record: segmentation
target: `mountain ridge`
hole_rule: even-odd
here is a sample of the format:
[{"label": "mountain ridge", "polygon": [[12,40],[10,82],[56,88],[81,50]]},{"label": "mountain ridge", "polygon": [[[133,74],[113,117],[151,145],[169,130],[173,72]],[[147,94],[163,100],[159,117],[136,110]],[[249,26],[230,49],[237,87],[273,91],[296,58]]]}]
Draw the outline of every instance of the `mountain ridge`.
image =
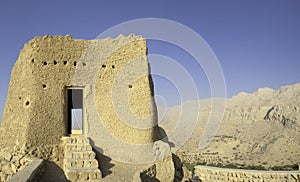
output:
[{"label": "mountain ridge", "polygon": [[[261,165],[267,168],[274,166],[292,165],[300,163],[300,108],[300,82],[293,85],[283,86],[276,90],[267,88],[259,89],[255,92],[251,94],[239,94],[231,98],[225,99],[217,98],[186,102],[181,105],[167,109],[164,116],[160,119],[160,124],[165,130],[168,135],[168,139],[175,145],[173,152],[181,153],[194,159],[190,161],[197,162],[229,164],[235,164],[241,166]],[[204,149],[200,150],[197,145],[201,139],[202,135],[206,129],[208,120],[216,115],[215,110],[220,111],[224,110],[224,116],[221,122],[220,128],[213,138],[211,143]],[[188,134],[185,128],[194,128],[192,132]],[[190,157],[195,154],[199,157]],[[216,104],[213,107],[212,103]]]}]

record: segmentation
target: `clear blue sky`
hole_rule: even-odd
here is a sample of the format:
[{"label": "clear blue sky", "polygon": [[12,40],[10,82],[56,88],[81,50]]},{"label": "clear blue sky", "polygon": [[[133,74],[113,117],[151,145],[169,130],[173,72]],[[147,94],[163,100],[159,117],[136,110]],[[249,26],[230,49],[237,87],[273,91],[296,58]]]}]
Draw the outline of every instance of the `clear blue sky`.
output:
[{"label": "clear blue sky", "polygon": [[[179,22],[193,29],[203,37],[214,51],[220,62],[225,77],[227,89],[227,96],[230,97],[242,91],[252,92],[261,87],[268,87],[276,89],[281,86],[300,82],[300,1],[295,0],[215,0],[173,1],[169,0],[165,1],[159,0],[144,1],[131,0],[133,1],[95,0],[84,1],[74,0],[54,0],[50,1],[40,0],[28,0],[24,1],[4,0],[0,2],[0,70],[1,74],[0,81],[0,113],[2,113],[7,93],[11,70],[24,44],[34,37],[47,34],[54,35],[59,34],[63,35],[70,34],[75,38],[84,39],[92,39],[105,30],[124,21],[140,18],[164,18]],[[181,63],[189,72],[198,84],[200,98],[206,98],[210,96],[209,84],[201,68],[196,69],[190,56],[173,46],[168,46],[161,42],[149,41],[149,53],[156,53],[168,56],[181,61]],[[174,98],[175,91],[172,86],[159,77],[154,77],[156,93],[165,97],[169,105],[177,104],[179,99]]]}]

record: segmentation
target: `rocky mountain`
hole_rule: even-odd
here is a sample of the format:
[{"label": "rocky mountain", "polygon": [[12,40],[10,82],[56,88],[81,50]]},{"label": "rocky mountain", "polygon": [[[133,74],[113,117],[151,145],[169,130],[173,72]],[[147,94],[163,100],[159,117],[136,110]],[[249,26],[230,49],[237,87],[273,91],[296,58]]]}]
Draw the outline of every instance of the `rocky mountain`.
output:
[{"label": "rocky mountain", "polygon": [[[173,151],[180,155],[183,155],[184,162],[193,163],[221,164],[224,165],[233,164],[241,167],[246,166],[262,166],[266,168],[289,165],[300,164],[300,83],[282,87],[277,90],[266,88],[258,89],[255,93],[249,94],[243,92],[229,99],[211,99],[196,101],[189,101],[179,106],[166,109],[164,114],[160,113],[161,119],[160,124],[167,134],[169,142],[173,144]],[[205,133],[211,133],[209,145],[204,148],[199,148],[199,143]],[[214,133],[220,123],[219,130],[214,135]]]}]

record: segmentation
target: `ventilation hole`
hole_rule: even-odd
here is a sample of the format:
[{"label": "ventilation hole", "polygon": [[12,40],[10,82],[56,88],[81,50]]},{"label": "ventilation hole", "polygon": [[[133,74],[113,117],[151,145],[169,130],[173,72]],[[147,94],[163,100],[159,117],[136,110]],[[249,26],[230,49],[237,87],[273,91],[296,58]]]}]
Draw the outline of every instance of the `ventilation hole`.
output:
[{"label": "ventilation hole", "polygon": [[102,68],[106,68],[106,65],[102,65]]},{"label": "ventilation hole", "polygon": [[82,65],[85,66],[86,66],[86,63],[83,62]]},{"label": "ventilation hole", "polygon": [[44,84],[42,85],[44,90],[45,89],[47,88],[47,85]]},{"label": "ventilation hole", "polygon": [[63,64],[66,65],[67,63],[67,61],[64,61]]},{"label": "ventilation hole", "polygon": [[31,62],[34,63],[34,58],[32,58]]},{"label": "ventilation hole", "polygon": [[73,63],[75,67],[77,64],[77,62],[76,62]]},{"label": "ventilation hole", "polygon": [[47,62],[43,62],[43,65],[47,65]]},{"label": "ventilation hole", "polygon": [[28,101],[26,101],[25,104],[25,106],[29,106],[30,102]]},{"label": "ventilation hole", "polygon": [[54,65],[57,65],[57,61],[54,60]]},{"label": "ventilation hole", "polygon": [[128,88],[132,88],[132,85],[130,84],[129,83]]},{"label": "ventilation hole", "polygon": [[114,64],[113,66],[112,64],[112,68],[115,68]]}]

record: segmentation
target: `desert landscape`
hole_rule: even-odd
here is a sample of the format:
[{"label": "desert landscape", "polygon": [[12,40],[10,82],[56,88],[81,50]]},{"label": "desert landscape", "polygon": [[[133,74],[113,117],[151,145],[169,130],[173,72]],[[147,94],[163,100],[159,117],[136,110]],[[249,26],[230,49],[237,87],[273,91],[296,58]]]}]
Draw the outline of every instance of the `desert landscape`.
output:
[{"label": "desert landscape", "polygon": [[[244,93],[243,92],[231,98],[225,99],[209,99],[197,101],[188,101],[181,106],[177,106],[170,108],[163,108],[159,107],[160,127],[163,128],[173,153],[177,155],[182,163],[182,169],[181,174],[175,173],[175,176],[183,181],[201,181],[193,171],[199,169],[198,165],[213,166],[232,169],[247,169],[279,171],[295,171],[299,170],[299,165],[300,153],[299,149],[300,143],[299,103],[300,99],[300,83],[292,85],[284,86],[276,90],[268,88],[261,88],[252,94]],[[11,151],[2,150],[0,155],[1,163],[1,170],[0,175],[2,180],[9,179],[27,166],[30,162],[29,156],[34,156],[34,151],[24,153],[22,149],[15,148]],[[218,132],[212,139],[210,144],[203,149],[199,149],[199,142],[206,127],[207,122],[210,115],[212,103],[216,104],[215,107],[224,104],[225,108],[224,119]],[[111,169],[117,174],[117,178],[107,176],[105,181],[115,180],[123,176],[124,180],[130,178],[130,175],[134,175],[136,169],[114,162],[115,167]],[[46,164],[43,170],[43,175],[38,178],[42,178],[50,174],[55,176],[55,168],[49,164]],[[184,144],[181,137],[186,135],[184,128],[195,128],[190,136],[186,136],[188,139]],[[193,118],[196,110],[200,106],[198,121],[195,127],[189,118]],[[181,130],[176,130],[178,120],[185,123],[185,126],[180,126]],[[60,181],[65,181],[65,177],[61,177]],[[182,130],[182,134],[177,132]],[[45,169],[50,171],[45,173]],[[292,181],[297,177],[287,181]]]},{"label": "desert landscape", "polygon": [[242,92],[237,95],[225,100],[225,108],[224,119],[218,132],[212,139],[211,143],[203,149],[199,149],[198,145],[209,116],[212,102],[220,104],[224,104],[224,99],[211,99],[196,101],[190,101],[183,104],[182,107],[176,106],[165,110],[161,109],[164,113],[160,113],[161,120],[160,124],[169,136],[169,141],[175,145],[181,145],[179,135],[172,135],[177,121],[181,119],[186,123],[186,127],[194,127],[189,125],[189,117],[193,117],[195,113],[192,108],[196,108],[200,106],[199,118],[194,130],[186,143],[175,152],[180,156],[182,156],[183,162],[189,169],[192,166],[199,164],[232,168],[280,170],[298,170],[300,155],[300,113],[299,109],[300,103],[300,83],[296,84],[282,87],[277,90],[266,88],[260,88],[254,93],[250,94]]},{"label": "desert landscape", "polygon": [[1,1],[0,10],[1,27],[0,38],[0,182],[33,181],[54,182],[78,181],[131,182],[300,182],[300,39],[300,1],[260,0],[238,1],[234,0],[220,1],[140,1],[44,1],[32,0],[28,1]]}]

